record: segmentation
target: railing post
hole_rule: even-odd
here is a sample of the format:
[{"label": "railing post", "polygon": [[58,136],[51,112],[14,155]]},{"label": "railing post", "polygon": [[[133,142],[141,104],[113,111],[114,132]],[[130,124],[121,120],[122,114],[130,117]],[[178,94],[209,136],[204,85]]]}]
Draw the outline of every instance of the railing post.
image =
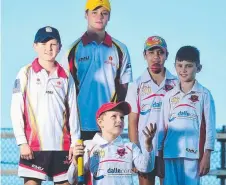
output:
[{"label": "railing post", "polygon": [[[219,140],[219,141],[221,144],[221,170],[225,170],[226,168],[226,154],[225,156],[226,152],[226,141],[224,140]],[[219,177],[220,179],[221,185],[225,185],[225,180],[226,180],[225,176],[221,176]],[[222,128],[222,132],[225,133],[226,133],[226,126],[225,124]]]}]

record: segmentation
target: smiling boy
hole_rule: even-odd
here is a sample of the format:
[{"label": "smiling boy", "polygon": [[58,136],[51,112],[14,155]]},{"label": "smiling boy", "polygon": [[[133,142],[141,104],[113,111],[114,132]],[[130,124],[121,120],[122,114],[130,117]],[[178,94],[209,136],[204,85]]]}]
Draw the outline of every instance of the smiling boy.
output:
[{"label": "smiling boy", "polygon": [[179,79],[179,82],[175,88],[167,93],[164,98],[160,117],[160,121],[158,125],[158,149],[160,153],[164,152],[165,172],[164,185],[200,185],[200,177],[207,174],[210,169],[210,157],[211,153],[214,149],[214,145],[216,132],[215,127],[215,107],[213,98],[209,90],[201,85],[196,79],[196,74],[200,72],[202,68],[200,61],[200,54],[198,49],[192,46],[184,46],[179,49],[176,55],[175,64],[176,71]]}]

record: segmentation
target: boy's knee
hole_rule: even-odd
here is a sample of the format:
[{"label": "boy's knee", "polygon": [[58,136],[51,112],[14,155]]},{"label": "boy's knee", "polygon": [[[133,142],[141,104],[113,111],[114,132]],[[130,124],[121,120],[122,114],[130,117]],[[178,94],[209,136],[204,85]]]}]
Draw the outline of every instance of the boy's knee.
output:
[{"label": "boy's knee", "polygon": [[69,185],[71,184],[67,181],[64,181],[60,182],[54,183],[54,185]]},{"label": "boy's knee", "polygon": [[42,180],[34,178],[24,178],[24,185],[41,185],[41,182]]}]

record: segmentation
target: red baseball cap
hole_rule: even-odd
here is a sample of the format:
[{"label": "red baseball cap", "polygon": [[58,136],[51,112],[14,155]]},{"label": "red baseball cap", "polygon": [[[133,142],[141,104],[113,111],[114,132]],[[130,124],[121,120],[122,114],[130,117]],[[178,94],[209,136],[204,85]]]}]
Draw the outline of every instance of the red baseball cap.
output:
[{"label": "red baseball cap", "polygon": [[131,107],[129,103],[125,101],[123,101],[116,103],[114,102],[106,103],[101,106],[96,113],[96,119],[98,119],[102,113],[107,112],[105,111],[109,111],[115,108],[119,109],[120,110],[125,114],[123,115],[128,115],[131,111]]}]

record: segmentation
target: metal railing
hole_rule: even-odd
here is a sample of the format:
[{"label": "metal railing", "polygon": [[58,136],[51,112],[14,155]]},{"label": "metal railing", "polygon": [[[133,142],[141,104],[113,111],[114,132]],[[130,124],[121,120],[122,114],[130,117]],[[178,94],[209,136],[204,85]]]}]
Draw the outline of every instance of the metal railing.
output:
[{"label": "metal railing", "polygon": [[[1,131],[1,184],[6,185],[22,185],[23,183],[22,179],[18,178],[17,175],[17,170],[19,157],[19,153],[18,148],[16,144],[14,136],[11,128],[2,128]],[[217,140],[216,144],[215,149],[211,156],[211,170],[209,174],[208,175],[201,178],[201,185],[222,185],[226,184],[225,182],[226,176],[226,158],[225,154],[226,150],[226,126],[224,126],[223,129],[218,131],[217,134]],[[123,134],[123,138],[128,138],[128,130],[124,130],[126,131]],[[43,185],[53,185],[53,183],[51,182],[43,182]],[[136,181],[137,185],[138,183],[137,178]],[[158,180],[157,183],[158,185]]]}]

